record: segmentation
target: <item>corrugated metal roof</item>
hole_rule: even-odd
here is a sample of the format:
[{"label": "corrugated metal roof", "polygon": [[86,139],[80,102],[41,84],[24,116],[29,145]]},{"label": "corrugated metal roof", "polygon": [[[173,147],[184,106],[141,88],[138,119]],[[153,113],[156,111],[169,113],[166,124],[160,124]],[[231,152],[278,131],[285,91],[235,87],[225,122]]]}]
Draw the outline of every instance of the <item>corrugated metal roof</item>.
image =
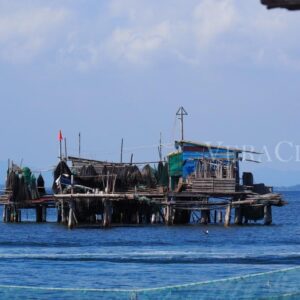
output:
[{"label": "corrugated metal roof", "polygon": [[211,149],[220,149],[234,152],[239,153],[245,153],[260,154],[264,154],[260,152],[243,149],[236,148],[227,146],[214,145],[201,142],[185,141],[185,140],[183,141],[175,141],[175,146],[176,144],[180,146],[186,145],[210,148]]}]

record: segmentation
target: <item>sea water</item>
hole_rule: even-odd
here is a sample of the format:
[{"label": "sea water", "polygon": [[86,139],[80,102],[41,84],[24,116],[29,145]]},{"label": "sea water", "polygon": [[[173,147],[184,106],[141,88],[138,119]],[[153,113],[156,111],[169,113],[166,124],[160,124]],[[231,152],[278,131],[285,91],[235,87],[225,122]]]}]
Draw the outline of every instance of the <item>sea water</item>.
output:
[{"label": "sea water", "polygon": [[[40,224],[34,223],[34,211],[22,211],[22,224],[0,223],[0,298],[47,299],[65,298],[72,299],[195,299],[226,299],[243,298],[247,299],[282,296],[300,300],[300,270],[297,269],[300,264],[300,192],[284,192],[284,198],[290,203],[282,208],[273,207],[273,226],[263,226],[261,222],[225,228],[221,225],[158,226],[114,227],[110,229],[95,228],[77,228],[69,231],[65,226],[55,223],[56,213],[54,209],[48,211],[48,223]],[[259,277],[247,277],[258,273]]]}]

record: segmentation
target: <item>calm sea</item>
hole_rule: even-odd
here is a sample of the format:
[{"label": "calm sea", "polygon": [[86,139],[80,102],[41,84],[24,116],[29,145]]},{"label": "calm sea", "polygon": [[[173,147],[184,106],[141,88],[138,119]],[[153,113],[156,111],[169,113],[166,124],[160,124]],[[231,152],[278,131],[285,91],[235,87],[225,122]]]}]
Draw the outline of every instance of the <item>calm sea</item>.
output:
[{"label": "calm sea", "polygon": [[[289,268],[300,265],[300,192],[285,192],[284,197],[290,204],[282,208],[273,208],[274,223],[271,227],[253,223],[246,226],[233,226],[226,228],[220,225],[203,226],[199,225],[165,227],[167,226],[121,227],[109,229],[93,228],[82,228],[71,230],[54,222],[43,224],[37,224],[29,221],[34,219],[33,211],[23,212],[22,218],[25,222],[21,224],[8,224],[0,223],[0,298],[30,299],[53,298],[98,298],[117,299],[122,297],[117,291],[101,292],[101,289],[128,289],[161,287],[222,279]],[[48,213],[48,221],[55,221],[55,210]],[[231,293],[225,290],[220,298]],[[198,298],[210,298],[201,293]],[[160,297],[152,295],[148,299]],[[130,298],[139,299],[131,294]],[[293,284],[298,288],[298,281]],[[185,297],[181,295],[178,299]],[[206,229],[209,233],[205,234]]]}]

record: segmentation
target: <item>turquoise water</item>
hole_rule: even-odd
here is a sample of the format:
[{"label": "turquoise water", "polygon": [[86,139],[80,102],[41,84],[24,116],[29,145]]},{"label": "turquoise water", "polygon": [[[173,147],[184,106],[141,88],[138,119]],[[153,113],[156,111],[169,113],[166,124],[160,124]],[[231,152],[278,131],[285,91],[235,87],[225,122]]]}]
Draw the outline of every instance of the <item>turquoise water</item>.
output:
[{"label": "turquoise water", "polygon": [[[298,215],[300,211],[300,192],[287,192],[283,194],[289,203],[286,207],[273,209],[274,225],[264,226],[255,223],[245,226],[232,226],[228,228],[218,225],[171,226],[119,227],[106,230],[99,228],[78,228],[73,231],[55,223],[37,224],[29,222],[35,218],[33,212],[23,212],[22,218],[27,222],[20,224],[8,224],[0,223],[0,298],[7,298],[54,299],[52,298],[87,299],[183,299],[206,299],[265,298],[283,295],[287,298],[296,299],[300,298],[300,270],[296,268],[300,265],[300,228]],[[48,214],[48,221],[55,221],[55,210]],[[176,288],[159,288],[178,285]],[[254,278],[247,275],[259,273]],[[196,282],[199,284],[182,286]],[[281,272],[273,272],[284,269],[289,269]],[[209,229],[209,234],[204,233]]]}]

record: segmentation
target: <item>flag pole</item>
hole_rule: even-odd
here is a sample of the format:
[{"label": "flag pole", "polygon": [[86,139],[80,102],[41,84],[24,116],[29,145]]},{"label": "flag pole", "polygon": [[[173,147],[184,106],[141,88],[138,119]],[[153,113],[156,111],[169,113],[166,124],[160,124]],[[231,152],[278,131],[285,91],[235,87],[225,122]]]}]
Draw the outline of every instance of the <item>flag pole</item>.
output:
[{"label": "flag pole", "polygon": [[59,139],[60,147],[59,158],[60,156],[60,161],[62,161],[62,141],[63,137],[62,139],[62,133],[60,129],[58,139]]}]

